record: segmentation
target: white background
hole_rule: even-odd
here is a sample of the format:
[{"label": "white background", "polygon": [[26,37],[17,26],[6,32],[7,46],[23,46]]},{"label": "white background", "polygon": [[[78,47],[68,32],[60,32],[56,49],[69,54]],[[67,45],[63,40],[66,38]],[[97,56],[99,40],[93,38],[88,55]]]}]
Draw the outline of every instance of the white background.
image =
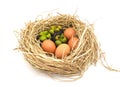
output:
[{"label": "white background", "polygon": [[108,70],[107,70],[98,62],[96,66],[92,66],[87,70],[82,78],[76,81],[72,82],[63,82],[57,81],[53,79],[47,75],[32,68],[24,59],[21,53],[17,51],[13,51],[14,48],[18,46],[18,43],[14,33],[14,30],[19,30],[25,26],[25,23],[29,22],[30,20],[34,21],[37,16],[43,14],[43,13],[56,12],[64,13],[68,14],[72,14],[76,13],[83,21],[87,20],[90,24],[94,23],[95,31],[96,34],[98,38],[101,43],[101,46],[104,52],[106,52],[106,57],[109,64],[116,68],[120,68],[120,50],[119,52],[120,46],[120,4],[119,0],[0,0],[0,87],[120,87],[120,72],[112,72]]}]

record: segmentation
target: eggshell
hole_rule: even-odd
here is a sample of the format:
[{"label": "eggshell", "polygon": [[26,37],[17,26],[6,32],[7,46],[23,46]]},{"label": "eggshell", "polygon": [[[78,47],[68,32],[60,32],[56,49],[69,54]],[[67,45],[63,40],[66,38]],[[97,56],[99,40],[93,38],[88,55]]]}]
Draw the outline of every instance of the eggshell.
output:
[{"label": "eggshell", "polygon": [[54,53],[56,49],[56,47],[55,43],[51,40],[48,39],[42,42],[44,43],[41,44],[41,48],[42,47],[44,51],[52,53]]},{"label": "eggshell", "polygon": [[74,36],[76,35],[76,31],[72,28],[67,28],[68,29],[65,29],[64,34],[65,38],[66,36],[68,40],[69,39]]},{"label": "eggshell", "polygon": [[60,58],[64,57],[63,58],[69,54],[70,52],[70,48],[68,44],[63,44],[59,45],[56,49],[55,54],[56,57],[60,59]]}]

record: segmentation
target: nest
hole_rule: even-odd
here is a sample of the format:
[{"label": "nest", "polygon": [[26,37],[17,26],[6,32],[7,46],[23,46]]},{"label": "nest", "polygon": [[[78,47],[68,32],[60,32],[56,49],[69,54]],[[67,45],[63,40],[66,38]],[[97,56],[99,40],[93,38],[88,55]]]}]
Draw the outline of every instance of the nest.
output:
[{"label": "nest", "polygon": [[[85,71],[87,70],[90,65],[95,65],[97,62],[99,58],[99,46],[95,36],[93,27],[90,25],[81,21],[78,16],[72,15],[58,14],[55,16],[51,16],[44,19],[35,20],[34,22],[29,22],[24,29],[22,29],[20,33],[19,44],[19,48],[22,52],[26,60],[33,66],[38,69],[57,74],[64,75],[72,75],[76,74],[82,76]],[[45,52],[42,48],[41,49],[40,43],[36,38],[40,32],[44,30],[48,30],[50,25],[59,25],[63,27],[68,27],[72,25],[75,29],[77,33],[79,40],[78,45],[75,50],[72,50],[69,55],[62,59],[58,59],[53,55],[55,54]]]}]

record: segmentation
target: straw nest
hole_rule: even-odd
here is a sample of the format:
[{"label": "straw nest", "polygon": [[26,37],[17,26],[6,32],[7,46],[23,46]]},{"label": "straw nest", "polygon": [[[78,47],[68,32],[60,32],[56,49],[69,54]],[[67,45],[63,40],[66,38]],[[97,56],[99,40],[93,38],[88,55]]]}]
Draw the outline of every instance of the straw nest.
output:
[{"label": "straw nest", "polygon": [[[55,16],[51,16],[44,19],[35,20],[34,22],[29,22],[24,29],[21,30],[20,34],[19,43],[19,47],[18,47],[22,52],[26,60],[33,66],[38,69],[50,72],[57,74],[64,75],[71,75],[76,74],[82,76],[85,71],[87,70],[90,65],[95,65],[99,58],[99,46],[95,36],[93,27],[90,25],[79,20],[78,16],[70,15],[59,14]],[[36,40],[37,35],[38,35],[41,31],[49,29],[49,26],[53,25],[60,25],[63,27],[68,27],[71,25],[74,27],[77,33],[79,40],[77,47],[74,51],[73,49],[68,56],[62,59],[58,59],[53,55],[55,54],[45,52],[40,46],[40,41]]]}]

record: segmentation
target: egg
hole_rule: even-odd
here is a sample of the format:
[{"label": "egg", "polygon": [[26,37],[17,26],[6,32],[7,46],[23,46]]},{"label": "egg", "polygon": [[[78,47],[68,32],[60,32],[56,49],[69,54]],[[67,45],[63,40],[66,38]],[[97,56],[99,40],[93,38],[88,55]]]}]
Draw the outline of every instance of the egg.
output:
[{"label": "egg", "polygon": [[56,49],[55,54],[55,56],[60,59],[63,57],[63,58],[69,54],[70,52],[70,48],[68,44],[63,44],[59,45]]},{"label": "egg", "polygon": [[73,37],[68,41],[68,45],[69,45],[71,50],[75,49],[77,47],[79,39],[77,37]]},{"label": "egg", "polygon": [[42,47],[44,51],[52,53],[55,53],[56,47],[55,43],[51,40],[47,39],[43,41],[41,45],[41,47]]},{"label": "egg", "polygon": [[64,34],[65,38],[66,36],[68,40],[69,39],[74,36],[76,35],[76,31],[72,28],[67,28],[68,29],[65,29]]}]

